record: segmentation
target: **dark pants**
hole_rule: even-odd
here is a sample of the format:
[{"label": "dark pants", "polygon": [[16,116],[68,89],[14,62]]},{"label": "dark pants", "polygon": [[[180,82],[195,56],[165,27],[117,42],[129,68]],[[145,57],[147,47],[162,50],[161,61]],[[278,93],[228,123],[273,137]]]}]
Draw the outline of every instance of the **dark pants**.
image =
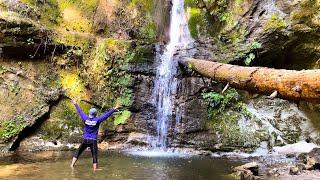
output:
[{"label": "dark pants", "polygon": [[98,157],[97,159],[98,153],[97,140],[89,139],[83,139],[83,140],[77,151],[75,153],[73,157],[77,158],[78,159],[80,155],[81,155],[83,151],[89,147],[91,151],[93,160],[93,163],[97,163],[98,161]]}]

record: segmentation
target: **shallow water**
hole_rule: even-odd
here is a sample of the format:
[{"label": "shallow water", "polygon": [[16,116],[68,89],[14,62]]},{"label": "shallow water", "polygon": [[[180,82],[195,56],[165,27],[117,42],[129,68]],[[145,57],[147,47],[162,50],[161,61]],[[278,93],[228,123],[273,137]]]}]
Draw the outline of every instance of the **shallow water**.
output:
[{"label": "shallow water", "polygon": [[92,161],[89,152],[85,152],[83,156],[82,155],[73,171],[69,166],[72,156],[72,152],[56,152],[47,154],[42,152],[37,154],[32,153],[16,154],[10,157],[0,158],[0,179],[38,179],[36,180],[45,179],[110,179],[114,180],[131,179],[153,179],[158,180],[170,179],[174,180],[197,179],[213,179],[217,180],[226,178],[222,176],[229,173],[232,166],[241,165],[240,161],[220,158],[201,157],[197,156],[190,157],[186,156],[170,156],[150,157],[138,156],[130,154],[111,152],[99,152],[99,167],[102,169],[94,173],[92,170]]}]

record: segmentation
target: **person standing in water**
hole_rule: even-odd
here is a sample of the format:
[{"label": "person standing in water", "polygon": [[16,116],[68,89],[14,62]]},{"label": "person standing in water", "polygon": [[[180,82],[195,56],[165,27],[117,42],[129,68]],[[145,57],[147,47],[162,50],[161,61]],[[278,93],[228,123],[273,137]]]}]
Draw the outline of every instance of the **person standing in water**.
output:
[{"label": "person standing in water", "polygon": [[74,104],[76,109],[79,114],[85,125],[83,132],[83,139],[81,144],[76,152],[74,153],[71,165],[70,164],[71,168],[73,168],[76,162],[83,151],[89,147],[91,151],[93,160],[93,171],[97,170],[98,164],[98,156],[97,158],[98,153],[97,140],[99,127],[101,123],[109,117],[121,107],[120,105],[117,105],[112,109],[106,112],[102,115],[98,117],[97,116],[97,111],[94,107],[89,110],[89,115],[87,116],[81,109],[77,103],[75,99],[72,99],[73,104]]}]

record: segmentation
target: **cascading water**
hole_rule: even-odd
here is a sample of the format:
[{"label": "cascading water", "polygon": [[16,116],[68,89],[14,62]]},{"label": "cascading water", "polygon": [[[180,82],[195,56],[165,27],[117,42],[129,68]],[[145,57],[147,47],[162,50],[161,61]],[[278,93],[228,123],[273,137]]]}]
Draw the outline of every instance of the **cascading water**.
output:
[{"label": "cascading water", "polygon": [[153,94],[153,99],[154,103],[157,108],[157,113],[156,117],[157,123],[157,139],[154,146],[155,146],[163,150],[167,148],[167,136],[170,123],[174,106],[174,94],[176,93],[177,81],[175,77],[177,70],[177,61],[173,59],[174,54],[177,50],[185,48],[193,42],[188,28],[187,19],[185,15],[184,8],[184,0],[172,0],[172,5],[170,27],[170,41],[166,46],[162,54],[159,54],[160,51],[158,49],[157,61],[158,65]]}]

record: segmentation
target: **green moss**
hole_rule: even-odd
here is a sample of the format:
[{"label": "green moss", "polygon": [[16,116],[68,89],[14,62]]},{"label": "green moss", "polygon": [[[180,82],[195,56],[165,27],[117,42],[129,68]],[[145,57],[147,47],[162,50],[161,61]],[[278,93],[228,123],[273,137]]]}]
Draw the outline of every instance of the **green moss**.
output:
[{"label": "green moss", "polygon": [[126,1],[119,1],[113,5],[116,5],[111,8],[112,14],[111,18],[103,32],[107,37],[116,37],[122,39],[134,38],[137,39],[143,39],[147,43],[152,43],[156,42],[157,34],[156,24],[154,14],[154,1],[146,0],[130,0]]},{"label": "green moss", "polygon": [[[228,1],[226,0],[212,0],[208,2],[207,3],[207,8],[209,11],[207,12],[211,15],[217,17],[217,19],[221,22],[228,22],[230,19],[231,15],[229,11],[228,10]],[[208,7],[212,7],[209,9],[208,8]]]},{"label": "green moss", "polygon": [[62,13],[62,17],[61,26],[68,30],[80,32],[91,32],[92,26],[92,21],[94,14],[96,8],[98,3],[98,0],[85,0],[87,1],[79,0],[59,0],[59,6],[60,10]]},{"label": "green moss", "polygon": [[8,142],[10,140],[14,137],[15,137],[26,127],[26,123],[23,121],[23,117],[21,116],[16,116],[14,119],[0,122],[0,141],[4,142]]},{"label": "green moss", "polygon": [[40,21],[45,25],[51,27],[55,26],[60,23],[61,17],[60,13],[61,14],[58,2],[57,0],[48,0],[44,1],[32,0],[20,0],[24,3],[32,7],[38,11],[40,15]]},{"label": "green moss", "polygon": [[239,15],[240,14],[244,11],[243,4],[245,0],[235,0],[233,3],[232,10],[234,13]]},{"label": "green moss", "polygon": [[152,42],[154,42],[156,38],[157,35],[156,26],[155,22],[153,21],[151,16],[147,16],[149,17],[145,17],[149,19],[145,25],[140,28],[140,30],[139,35],[141,39],[147,39],[151,41]]},{"label": "green moss", "polygon": [[130,4],[128,5],[131,6],[140,7],[139,9],[149,13],[152,12],[154,5],[153,3],[155,2],[148,0],[131,0]]},{"label": "green moss", "polygon": [[231,147],[240,147],[247,148],[256,147],[260,141],[259,136],[255,133],[247,132],[243,132],[238,124],[238,120],[242,117],[246,118],[250,118],[251,114],[246,108],[245,104],[241,102],[240,95],[233,89],[229,89],[222,94],[212,91],[202,93],[203,98],[204,98],[208,105],[208,123],[211,128],[219,135],[220,143],[222,143],[224,148]]},{"label": "green moss", "polygon": [[198,0],[185,0],[184,3],[185,8],[189,7],[192,8],[196,8],[198,3]]},{"label": "green moss", "polygon": [[[9,11],[3,11],[5,12],[0,12],[0,19],[4,21],[5,23],[0,24],[0,28],[5,29],[6,29],[5,33],[7,34],[16,35],[32,35],[39,32],[41,27],[39,24],[32,20],[28,18],[26,18],[17,13]],[[10,36],[6,38],[12,39],[12,37]],[[0,43],[2,40],[1,38]]]},{"label": "green moss", "polygon": [[95,38],[90,36],[83,36],[79,34],[74,34],[63,33],[55,35],[53,40],[58,44],[62,44],[68,46],[72,46],[81,48],[84,52],[85,51],[89,49],[93,46],[94,46],[95,40]]},{"label": "green moss", "polygon": [[202,37],[209,37],[214,35],[216,29],[214,28],[210,22],[211,21],[210,18],[202,9],[198,8],[189,8],[187,11],[189,14],[188,24],[190,32],[192,37],[196,39]]},{"label": "green moss", "polygon": [[130,117],[131,116],[131,112],[126,110],[125,110],[121,112],[116,114],[115,116],[114,125],[117,126],[115,125],[125,124]]},{"label": "green moss", "polygon": [[193,38],[198,38],[207,36],[212,37],[217,36],[224,27],[228,26],[232,27],[234,24],[233,11],[228,9],[232,3],[225,0],[214,0],[210,1],[200,0],[190,0],[185,2],[185,8],[189,14],[189,18],[188,23],[191,34]]},{"label": "green moss", "polygon": [[91,57],[85,60],[85,64],[87,68],[86,73],[82,73],[83,79],[87,80],[87,83],[94,92],[93,97],[96,101],[96,103],[101,105],[106,108],[113,107],[116,103],[120,103],[126,106],[130,106],[132,103],[132,92],[131,88],[132,83],[132,79],[129,73],[127,72],[128,68],[128,63],[133,59],[134,53],[130,49],[130,43],[127,41],[122,41],[114,39],[109,38],[97,44],[91,55]]},{"label": "green moss", "polygon": [[[68,137],[76,131],[80,133],[82,133],[78,131],[83,128],[83,123],[76,111],[74,106],[73,103],[68,100],[63,100],[65,101],[62,101],[56,106],[52,109],[52,113],[50,115],[50,119],[44,122],[40,129],[40,133],[41,133],[43,139],[47,140],[68,139]],[[90,107],[90,105],[84,103],[80,103],[80,105],[84,112],[88,112]]]},{"label": "green moss", "polygon": [[57,73],[59,73],[59,80],[62,88],[69,97],[71,97],[79,99],[89,99],[89,96],[87,91],[86,90],[85,85],[82,79],[79,77],[77,72],[75,71],[65,70],[61,70]]},{"label": "green moss", "polygon": [[250,148],[258,146],[258,145],[260,141],[258,134],[249,132],[245,132],[241,130],[239,125],[238,124],[238,119],[240,119],[241,115],[237,113],[235,113],[231,111],[226,111],[217,115],[216,115],[215,119],[219,119],[219,121],[217,121],[213,120],[209,121],[209,125],[220,137],[220,143],[222,143],[225,148],[231,147],[235,147]]},{"label": "green moss", "polygon": [[154,50],[152,46],[150,45],[138,45],[137,47],[131,48],[130,49],[131,55],[129,52],[127,58],[129,59],[129,63],[142,63],[153,60],[154,54]]},{"label": "green moss", "polygon": [[91,21],[93,17],[97,4],[98,0],[85,0],[87,1],[79,0],[48,0],[44,1],[32,0],[23,0],[21,1],[34,8],[36,12],[40,15],[40,19],[41,23],[49,27],[56,28],[63,27],[68,30],[76,31],[81,32],[91,32]]},{"label": "green moss", "polygon": [[265,30],[274,29],[280,29],[286,27],[286,22],[282,19],[280,18],[278,14],[273,14],[269,20],[265,23],[264,28]]},{"label": "green moss", "polygon": [[188,23],[189,29],[191,34],[193,38],[198,38],[200,35],[200,30],[201,30],[206,27],[203,14],[202,13],[201,9],[197,8],[190,8],[189,13],[190,19],[189,17]]},{"label": "green moss", "polygon": [[20,92],[21,88],[22,87],[20,87],[18,82],[14,82],[10,84],[9,84],[8,88],[10,92],[14,94],[15,95],[16,95]]},{"label": "green moss", "polygon": [[59,6],[61,10],[62,11],[68,8],[73,7],[71,8],[76,8],[81,11],[81,12],[84,16],[88,18],[92,18],[93,16],[98,3],[98,0],[84,0],[86,1],[80,0],[59,0]]}]

